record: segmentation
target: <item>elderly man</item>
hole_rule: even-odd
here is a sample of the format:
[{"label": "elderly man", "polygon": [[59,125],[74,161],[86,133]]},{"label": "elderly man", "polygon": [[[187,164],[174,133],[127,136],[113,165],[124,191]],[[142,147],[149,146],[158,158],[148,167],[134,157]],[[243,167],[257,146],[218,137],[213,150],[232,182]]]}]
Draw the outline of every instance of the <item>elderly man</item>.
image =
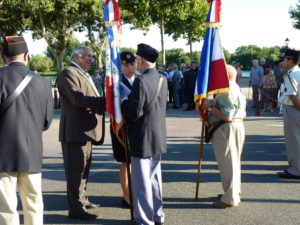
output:
[{"label": "elderly man", "polygon": [[245,137],[245,132],[243,123],[243,119],[246,115],[246,100],[235,81],[237,73],[236,69],[232,65],[227,65],[227,69],[230,86],[229,92],[224,94],[218,94],[213,104],[208,101],[206,101],[202,107],[209,112],[209,123],[211,127],[216,126],[222,119],[224,123],[214,132],[211,140],[212,142],[212,147],[219,167],[224,194],[217,195],[221,199],[213,204],[214,207],[219,208],[236,207],[240,204],[241,184],[241,166],[240,159],[243,148]]},{"label": "elderly man", "polygon": [[284,128],[284,132],[286,141],[286,147],[288,163],[289,167],[283,173],[279,173],[279,176],[283,178],[294,179],[300,179],[300,70],[298,65],[300,58],[300,52],[295,50],[288,49],[285,53],[283,62],[284,66],[287,70],[287,74],[284,78],[283,83],[284,87],[284,91],[280,101],[283,105]]},{"label": "elderly man", "polygon": [[258,66],[258,61],[259,60],[255,59],[252,61],[253,65],[251,68],[250,75],[249,88],[252,84],[252,89],[253,93],[252,94],[253,104],[252,108],[255,108],[255,115],[258,116],[260,115],[260,96],[259,89],[261,81],[261,77],[264,75],[264,71],[262,67],[259,64]]},{"label": "elderly man", "polygon": [[88,213],[86,209],[98,207],[97,205],[89,202],[86,193],[87,182],[92,158],[92,141],[98,142],[102,137],[102,114],[105,110],[105,98],[100,96],[91,78],[87,72],[93,62],[93,58],[91,49],[87,47],[79,47],[74,50],[71,56],[72,61],[70,66],[63,70],[57,80],[57,84],[61,100],[61,115],[59,131],[59,140],[61,143],[64,161],[67,186],[67,195],[69,206],[69,217],[88,220],[95,219],[97,215]]},{"label": "elderly man", "polygon": [[[42,131],[48,129],[52,120],[53,110],[53,103],[50,83],[45,80],[40,76],[31,72],[26,66],[28,63],[28,50],[27,45],[23,37],[19,36],[7,36],[3,43],[3,47],[2,58],[6,66],[0,69],[0,170],[0,225],[19,225],[19,217],[17,209],[18,199],[16,194],[17,188],[20,194],[24,216],[24,225],[39,225],[43,224],[43,202],[41,186],[41,178],[43,151],[42,136]],[[20,94],[8,105],[9,99],[15,94],[12,94],[17,88]],[[23,90],[18,89],[25,85]],[[29,81],[26,86],[25,81]]]},{"label": "elderly man", "polygon": [[135,78],[130,95],[122,100],[122,111],[127,119],[132,121],[129,133],[129,139],[131,159],[133,205],[134,207],[134,223],[140,225],[159,225],[164,223],[164,216],[162,200],[162,189],[161,166],[160,162],[162,154],[166,152],[166,127],[165,114],[167,95],[167,80],[165,76],[159,74],[155,68],[155,63],[158,57],[158,51],[146,44],[139,44],[136,58],[138,71],[143,74]]}]

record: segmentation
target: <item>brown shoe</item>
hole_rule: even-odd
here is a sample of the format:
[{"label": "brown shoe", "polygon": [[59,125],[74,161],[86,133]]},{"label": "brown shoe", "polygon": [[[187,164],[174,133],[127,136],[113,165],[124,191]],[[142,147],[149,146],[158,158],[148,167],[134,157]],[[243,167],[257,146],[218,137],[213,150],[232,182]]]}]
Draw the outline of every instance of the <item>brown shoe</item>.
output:
[{"label": "brown shoe", "polygon": [[225,203],[221,201],[216,201],[218,202],[213,202],[212,205],[213,207],[218,208],[234,208],[239,206],[237,205],[232,205]]}]

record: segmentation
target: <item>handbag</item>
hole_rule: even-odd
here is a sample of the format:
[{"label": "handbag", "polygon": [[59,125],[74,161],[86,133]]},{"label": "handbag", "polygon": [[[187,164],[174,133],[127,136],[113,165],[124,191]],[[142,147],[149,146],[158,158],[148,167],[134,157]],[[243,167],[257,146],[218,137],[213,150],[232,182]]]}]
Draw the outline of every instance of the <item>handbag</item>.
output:
[{"label": "handbag", "polygon": [[29,70],[25,77],[22,81],[17,87],[5,100],[0,106],[0,114],[2,114],[14,101],[22,92],[25,88],[28,85],[35,74],[33,71]]}]

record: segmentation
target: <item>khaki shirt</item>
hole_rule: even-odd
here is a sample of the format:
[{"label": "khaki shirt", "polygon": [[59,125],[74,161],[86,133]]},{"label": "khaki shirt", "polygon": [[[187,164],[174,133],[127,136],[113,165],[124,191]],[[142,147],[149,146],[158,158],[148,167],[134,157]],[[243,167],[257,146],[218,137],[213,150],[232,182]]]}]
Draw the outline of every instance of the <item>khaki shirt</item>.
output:
[{"label": "khaki shirt", "polygon": [[[215,103],[215,107],[216,107],[225,115],[230,119],[237,118],[242,119],[246,117],[246,100],[238,85],[237,85],[235,81],[234,82],[230,82],[230,91],[227,93],[219,94],[216,96]],[[209,112],[209,116],[208,120],[209,124],[220,120],[220,118],[216,117],[210,113]]]}]

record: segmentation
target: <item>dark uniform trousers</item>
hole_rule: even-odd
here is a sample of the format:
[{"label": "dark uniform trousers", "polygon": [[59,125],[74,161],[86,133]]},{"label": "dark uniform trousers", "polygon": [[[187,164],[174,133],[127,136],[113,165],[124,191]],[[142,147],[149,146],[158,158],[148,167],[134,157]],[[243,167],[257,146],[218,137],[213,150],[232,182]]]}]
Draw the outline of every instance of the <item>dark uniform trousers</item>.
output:
[{"label": "dark uniform trousers", "polygon": [[91,142],[71,142],[67,143],[65,142],[61,143],[62,147],[63,155],[65,170],[67,185],[67,197],[69,205],[69,213],[81,213],[85,210],[85,206],[90,203],[89,202],[86,196],[86,192],[88,177],[90,169],[92,157],[92,146]]}]

